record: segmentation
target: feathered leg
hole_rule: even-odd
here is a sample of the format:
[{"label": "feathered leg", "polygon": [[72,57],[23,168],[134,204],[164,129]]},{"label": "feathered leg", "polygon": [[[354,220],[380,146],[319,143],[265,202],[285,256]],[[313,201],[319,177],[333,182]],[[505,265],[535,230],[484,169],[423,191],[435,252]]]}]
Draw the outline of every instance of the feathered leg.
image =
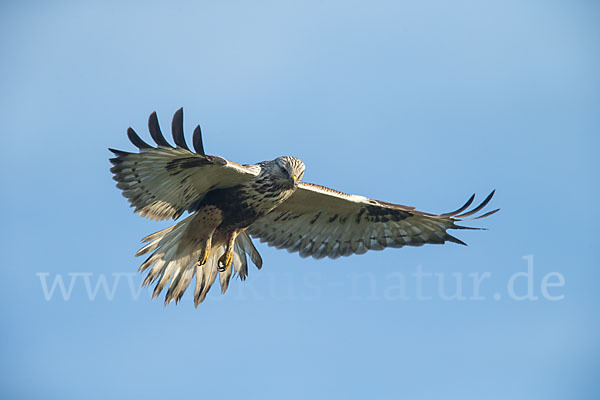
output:
[{"label": "feathered leg", "polygon": [[205,265],[207,261],[210,253],[212,240],[212,233],[204,242],[201,246],[202,248],[200,255],[197,262],[199,266]]},{"label": "feathered leg", "polygon": [[220,210],[213,206],[207,206],[197,210],[193,225],[188,229],[187,234],[190,241],[198,242],[195,247],[202,249],[198,258],[198,263],[200,266],[205,265],[209,257],[213,240],[211,240],[216,229],[222,223],[222,214]]},{"label": "feathered leg", "polygon": [[226,249],[224,254],[219,258],[218,263],[218,270],[221,272],[227,271],[228,268],[230,268],[233,262],[234,252],[234,245],[235,241],[240,231],[235,231],[230,234],[225,237],[227,237],[226,242]]}]

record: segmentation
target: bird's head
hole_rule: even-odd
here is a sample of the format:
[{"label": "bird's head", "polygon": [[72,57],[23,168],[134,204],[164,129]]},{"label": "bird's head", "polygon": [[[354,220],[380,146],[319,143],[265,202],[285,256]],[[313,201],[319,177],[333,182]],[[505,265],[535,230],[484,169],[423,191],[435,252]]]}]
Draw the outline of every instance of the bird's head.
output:
[{"label": "bird's head", "polygon": [[305,169],[305,165],[300,159],[289,156],[283,156],[273,160],[272,168],[270,172],[273,178],[280,180],[284,180],[288,182],[293,186],[295,186],[300,182],[303,177]]}]

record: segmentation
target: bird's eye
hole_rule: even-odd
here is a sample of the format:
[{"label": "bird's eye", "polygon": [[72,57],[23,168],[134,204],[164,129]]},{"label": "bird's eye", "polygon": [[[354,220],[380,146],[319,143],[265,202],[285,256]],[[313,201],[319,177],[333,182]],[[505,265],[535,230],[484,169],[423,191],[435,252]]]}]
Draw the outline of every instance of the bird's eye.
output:
[{"label": "bird's eye", "polygon": [[289,178],[290,178],[292,174],[291,173],[288,169],[282,166],[280,168],[282,172],[282,175],[287,176]]}]

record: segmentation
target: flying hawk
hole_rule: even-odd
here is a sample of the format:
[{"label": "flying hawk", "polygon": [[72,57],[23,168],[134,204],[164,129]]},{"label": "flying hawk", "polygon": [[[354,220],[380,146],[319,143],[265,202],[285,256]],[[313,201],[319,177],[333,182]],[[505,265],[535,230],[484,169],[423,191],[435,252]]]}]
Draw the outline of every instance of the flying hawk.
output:
[{"label": "flying hawk", "polygon": [[474,195],[456,211],[438,215],[418,211],[413,207],[384,202],[345,193],[318,185],[302,182],[305,166],[298,158],[285,156],[253,165],[241,165],[217,156],[205,155],[199,125],[193,132],[193,153],[185,142],[183,131],[183,112],[180,108],[172,119],[172,133],[176,148],[169,144],[161,132],[155,111],[149,116],[149,132],[157,147],[152,146],[141,139],[131,127],[126,131],[130,140],[140,151],[135,153],[109,149],[116,157],[110,159],[117,186],[138,214],[153,220],[178,219],[186,210],[190,215],[176,224],[142,239],[147,244],[137,252],[136,257],[153,252],[140,266],[139,272],[148,271],[142,286],[156,283],[152,298],[166,288],[165,305],[174,300],[178,302],[195,275],[194,306],[203,301],[218,274],[223,294],[227,289],[234,271],[243,281],[248,273],[247,254],[259,270],[263,260],[252,243],[251,236],[276,247],[299,253],[301,257],[336,258],[389,247],[420,246],[426,243],[442,244],[447,241],[465,245],[462,241],[446,232],[450,229],[478,229],[456,225],[456,221],[468,217],[475,219],[483,218],[499,211],[494,210],[474,218],[492,199],[493,191],[476,207],[466,212],[474,200]]}]

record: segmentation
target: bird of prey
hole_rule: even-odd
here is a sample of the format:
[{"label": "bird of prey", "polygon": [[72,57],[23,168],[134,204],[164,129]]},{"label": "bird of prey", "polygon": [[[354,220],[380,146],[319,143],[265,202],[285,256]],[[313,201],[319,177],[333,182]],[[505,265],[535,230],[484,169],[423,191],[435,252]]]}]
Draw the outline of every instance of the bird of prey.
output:
[{"label": "bird of prey", "polygon": [[139,215],[154,220],[177,219],[187,211],[188,216],[176,224],[141,239],[147,244],[137,252],[136,257],[153,252],[140,266],[139,272],[148,271],[142,286],[156,283],[152,298],[157,297],[166,287],[165,305],[174,300],[178,302],[195,276],[194,305],[204,300],[218,274],[223,294],[227,290],[231,276],[235,273],[244,281],[248,273],[247,255],[259,270],[263,262],[252,241],[251,236],[276,247],[299,253],[301,257],[336,258],[389,247],[420,246],[426,243],[442,244],[446,242],[465,243],[446,232],[451,229],[478,229],[455,224],[463,218],[478,219],[494,214],[497,209],[475,217],[492,199],[493,191],[476,207],[467,211],[473,202],[474,195],[461,207],[455,211],[437,215],[418,211],[413,207],[385,202],[348,194],[319,185],[302,182],[305,166],[297,157],[285,156],[251,165],[242,165],[204,152],[200,126],[196,127],[193,134],[193,153],[186,143],[183,132],[183,109],[178,109],[171,122],[175,148],[163,137],[155,111],[150,115],[148,124],[151,137],[156,143],[156,148],[142,140],[131,127],[127,131],[128,138],[140,150],[135,153],[109,149],[114,154],[112,172],[119,188]]}]

